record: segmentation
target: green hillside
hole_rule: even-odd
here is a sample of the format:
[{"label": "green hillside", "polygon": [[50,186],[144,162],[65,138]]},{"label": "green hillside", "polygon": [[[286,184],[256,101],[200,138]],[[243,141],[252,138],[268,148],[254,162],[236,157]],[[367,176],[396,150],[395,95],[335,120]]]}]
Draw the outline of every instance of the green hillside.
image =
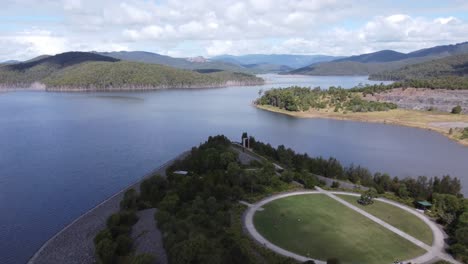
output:
[{"label": "green hillside", "polygon": [[[468,54],[468,42],[458,44],[452,45],[437,46],[408,53],[402,53],[390,50],[386,50],[365,54],[348,57],[327,62],[317,63],[288,72],[287,74],[320,75],[373,75],[382,72],[392,71],[408,65],[411,65],[455,55]],[[383,80],[375,75],[375,79]]]},{"label": "green hillside", "polygon": [[418,79],[435,78],[452,76],[463,77],[468,77],[468,54],[462,54],[446,57],[447,58],[438,59],[412,65],[409,65],[396,70],[382,72],[371,75],[369,78],[383,80],[396,80],[394,81],[413,79]]},{"label": "green hillside", "polygon": [[204,74],[192,71],[176,69],[161,65],[119,61],[114,63],[102,62],[93,62],[82,64],[67,68],[53,74],[43,81],[50,89],[57,88],[70,89],[75,88],[87,90],[114,89],[123,89],[182,88],[192,88],[219,87],[237,83],[242,84],[262,84],[263,80],[252,75],[248,75],[243,73],[235,73],[222,71]]},{"label": "green hillside", "polygon": [[28,87],[35,82],[44,84],[48,90],[122,90],[145,89],[174,88],[199,88],[220,87],[234,85],[257,85],[263,83],[263,79],[248,74],[223,71],[213,71],[209,70],[203,73],[187,70],[177,69],[161,65],[121,61],[114,58],[92,53],[76,52],[69,52],[33,61],[0,67],[0,86],[21,87]]}]

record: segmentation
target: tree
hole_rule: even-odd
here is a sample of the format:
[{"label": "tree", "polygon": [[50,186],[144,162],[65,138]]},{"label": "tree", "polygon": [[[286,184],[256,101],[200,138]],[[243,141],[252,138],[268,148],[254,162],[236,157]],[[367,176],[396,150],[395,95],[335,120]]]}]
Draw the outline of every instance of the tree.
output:
[{"label": "tree", "polygon": [[154,264],[156,259],[153,255],[144,253],[145,254],[140,254],[135,256],[132,260],[131,264]]},{"label": "tree", "polygon": [[358,201],[359,204],[364,205],[368,205],[373,204],[373,199],[377,197],[377,191],[373,188],[369,188],[366,192],[362,194]]},{"label": "tree", "polygon": [[456,230],[455,235],[456,238],[458,243],[462,244],[467,247],[468,247],[468,227],[464,227]]},{"label": "tree", "polygon": [[116,254],[120,256],[124,256],[128,255],[131,251],[132,245],[132,239],[127,235],[119,235],[116,239],[117,248],[116,249]]},{"label": "tree", "polygon": [[96,247],[96,253],[101,263],[106,264],[110,264],[114,263],[114,261],[117,245],[111,240],[107,238],[105,238],[98,243]]},{"label": "tree", "polygon": [[433,196],[433,207],[436,213],[440,220],[441,220],[445,223],[450,224],[455,219],[457,212],[461,209],[461,205],[459,200],[456,196],[449,194],[442,194],[434,193]]},{"label": "tree", "polygon": [[333,181],[331,185],[331,188],[339,188],[340,187],[340,183],[337,181]]},{"label": "tree", "polygon": [[404,184],[400,184],[400,185],[397,192],[398,196],[402,198],[408,198],[409,194],[409,193],[405,184],[403,183]]},{"label": "tree", "polygon": [[454,114],[460,114],[462,111],[462,107],[460,105],[456,105],[458,106],[453,107],[451,113]]},{"label": "tree", "polygon": [[330,258],[328,259],[327,260],[327,264],[339,264],[341,263],[339,259],[337,258]]}]

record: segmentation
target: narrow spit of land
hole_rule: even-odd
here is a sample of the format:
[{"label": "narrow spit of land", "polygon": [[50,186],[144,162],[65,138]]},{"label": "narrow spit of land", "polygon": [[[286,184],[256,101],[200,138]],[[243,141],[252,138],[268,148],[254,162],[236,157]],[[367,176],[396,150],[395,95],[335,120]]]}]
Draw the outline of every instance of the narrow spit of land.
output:
[{"label": "narrow spit of land", "polygon": [[[176,161],[184,158],[190,153],[187,151],[162,165],[157,169],[147,175],[137,182],[112,196],[104,201],[75,220],[46,242],[32,257],[27,264],[59,264],[63,263],[72,264],[90,264],[95,263],[94,245],[93,240],[96,234],[106,226],[106,221],[109,216],[119,210],[120,203],[126,190],[133,188],[139,192],[140,182],[148,177],[158,174],[165,176],[166,169]],[[162,248],[162,243],[158,243]]]}]

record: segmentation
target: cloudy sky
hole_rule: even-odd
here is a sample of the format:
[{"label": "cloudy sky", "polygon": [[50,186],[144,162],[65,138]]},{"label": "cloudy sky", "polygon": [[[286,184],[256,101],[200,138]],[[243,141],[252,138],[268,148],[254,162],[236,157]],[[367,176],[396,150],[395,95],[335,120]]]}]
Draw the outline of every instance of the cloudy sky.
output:
[{"label": "cloudy sky", "polygon": [[371,52],[383,49],[392,49],[404,52],[437,45],[468,41],[468,1],[462,0],[316,0],[109,0],[0,0],[0,61],[15,59],[23,60],[42,54],[54,54],[72,50],[92,51],[144,50],[178,57],[211,56],[222,54],[314,54],[347,55]]}]

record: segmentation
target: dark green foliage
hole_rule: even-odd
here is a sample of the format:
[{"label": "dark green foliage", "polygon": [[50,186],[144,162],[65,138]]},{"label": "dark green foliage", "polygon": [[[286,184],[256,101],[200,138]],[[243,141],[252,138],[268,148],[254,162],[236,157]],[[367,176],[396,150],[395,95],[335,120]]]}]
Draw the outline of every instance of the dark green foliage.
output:
[{"label": "dark green foliage", "polygon": [[98,263],[107,264],[113,264],[115,260],[115,256],[117,247],[116,243],[111,240],[107,238],[106,238],[102,240],[96,245],[96,254],[98,257]]},{"label": "dark green foliage", "polygon": [[339,188],[340,184],[339,182],[335,181],[333,181],[331,187],[332,188]]},{"label": "dark green foliage", "polygon": [[[99,232],[94,239],[96,255],[99,263],[116,263],[117,256],[126,256],[130,254],[132,249],[132,241],[130,237],[131,227],[138,221],[138,217],[136,216],[135,211],[120,211],[112,215],[107,220],[107,227]],[[135,195],[131,189],[125,193],[127,200]],[[120,204],[128,204],[126,201]],[[125,196],[122,201],[126,200]]]},{"label": "dark green foliage", "polygon": [[115,240],[117,245],[116,250],[116,254],[119,256],[123,256],[127,255],[131,252],[132,244],[132,239],[126,234],[122,234],[124,235],[119,235]]},{"label": "dark green foliage", "polygon": [[377,192],[375,189],[371,188],[369,188],[366,192],[362,194],[358,200],[358,203],[362,205],[369,205],[374,203],[373,199],[377,197]]},{"label": "dark green foliage", "polygon": [[137,209],[138,201],[138,196],[137,192],[133,189],[130,189],[125,192],[123,200],[120,203],[120,209],[123,210],[133,210]]},{"label": "dark green foliage", "polygon": [[105,239],[109,239],[112,240],[112,235],[108,228],[102,230],[95,236],[94,240],[94,244],[96,245],[100,243],[99,242]]},{"label": "dark green foliage", "polygon": [[306,111],[312,108],[317,109],[330,108],[334,108],[335,112],[341,111],[360,112],[387,111],[398,107],[392,103],[370,101],[364,100],[358,95],[360,94],[338,87],[331,87],[327,90],[322,90],[318,88],[313,89],[294,86],[295,87],[281,88],[276,88],[267,91],[255,102],[260,105],[269,105],[290,111]]},{"label": "dark green foliage", "polygon": [[328,259],[327,260],[327,264],[340,264],[341,262],[339,259],[335,258],[330,258]]},{"label": "dark green foliage", "polygon": [[140,254],[138,255],[133,257],[131,264],[154,264],[156,259],[153,255],[147,254]]},{"label": "dark green foliage", "polygon": [[451,113],[454,114],[460,114],[462,111],[462,107],[460,105],[456,105],[458,106],[453,107]]},{"label": "dark green foliage", "polygon": [[167,180],[158,174],[147,179],[143,180],[140,186],[140,196],[141,200],[149,202],[153,207],[157,207],[159,202],[162,200],[166,193],[168,186]]}]

